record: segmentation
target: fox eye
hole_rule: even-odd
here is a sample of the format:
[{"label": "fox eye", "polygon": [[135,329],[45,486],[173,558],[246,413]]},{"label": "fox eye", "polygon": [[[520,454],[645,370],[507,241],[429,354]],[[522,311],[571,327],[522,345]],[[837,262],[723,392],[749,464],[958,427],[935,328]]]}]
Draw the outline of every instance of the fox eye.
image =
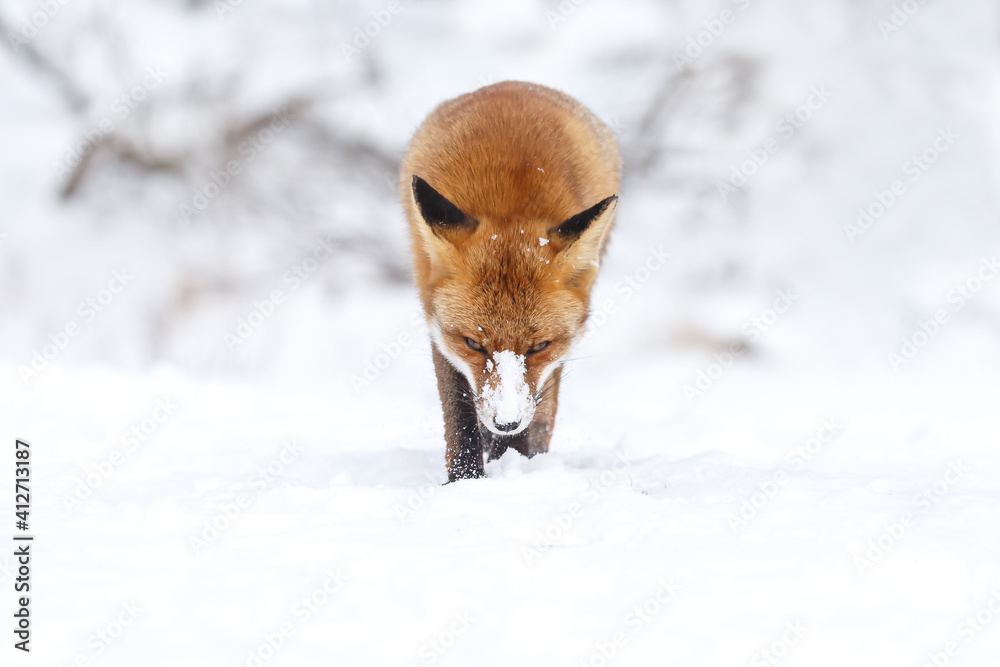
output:
[{"label": "fox eye", "polygon": [[479,343],[467,337],[464,338],[464,339],[469,348],[478,352],[484,352],[483,346]]},{"label": "fox eye", "polygon": [[529,350],[529,354],[532,354],[540,352],[546,349],[550,345],[551,341],[544,341],[546,342],[541,342],[535,345]]}]

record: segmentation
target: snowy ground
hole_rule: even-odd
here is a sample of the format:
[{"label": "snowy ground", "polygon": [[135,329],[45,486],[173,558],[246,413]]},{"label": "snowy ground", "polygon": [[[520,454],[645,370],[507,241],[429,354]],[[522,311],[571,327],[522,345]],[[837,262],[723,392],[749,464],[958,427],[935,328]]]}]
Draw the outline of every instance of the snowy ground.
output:
[{"label": "snowy ground", "polygon": [[[74,0],[35,38],[92,99],[75,112],[51,77],[0,51],[0,392],[0,438],[31,440],[33,453],[33,650],[30,658],[2,646],[3,665],[790,665],[995,665],[1000,651],[1000,352],[998,144],[998,8],[986,2],[923,3],[889,32],[893,3],[771,2],[590,2],[563,16],[556,2],[408,4],[353,61],[339,47],[382,6],[238,5],[220,20],[210,3],[102,3]],[[405,230],[378,155],[398,156],[415,124],[441,99],[506,78],[533,79],[574,93],[616,128],[627,158],[619,221],[594,297],[594,329],[570,361],[551,452],[528,461],[511,452],[487,467],[489,478],[442,486],[444,445],[429,348],[411,288],[393,272],[407,263]],[[114,136],[184,167],[159,171],[98,158],[75,194],[62,200],[52,166],[123,90],[86,34],[108,14],[121,22],[93,41],[117,44],[129,83],[158,62],[171,73]],[[231,123],[325,86],[336,91],[308,106],[192,225],[177,213],[223,161],[211,140]],[[675,56],[726,8],[734,20],[677,74]],[[364,138],[365,168],[323,161],[315,145]],[[9,623],[14,603],[12,549],[0,549],[0,607]],[[768,160],[723,198],[718,184],[763,150]],[[16,27],[32,5],[4,2],[0,18]],[[193,94],[203,82],[229,81],[225,94]],[[666,266],[650,270],[651,248],[671,254]],[[9,467],[0,501],[13,514]],[[860,225],[858,208],[877,213]]]}]

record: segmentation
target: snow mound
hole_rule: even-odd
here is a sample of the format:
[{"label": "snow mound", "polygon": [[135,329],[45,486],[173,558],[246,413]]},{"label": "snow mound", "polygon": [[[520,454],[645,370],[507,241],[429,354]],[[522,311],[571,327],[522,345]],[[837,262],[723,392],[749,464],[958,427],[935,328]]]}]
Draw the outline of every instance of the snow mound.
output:
[{"label": "snow mound", "polygon": [[498,376],[496,384],[487,386],[484,392],[485,406],[493,413],[495,422],[502,424],[518,423],[530,408],[530,393],[524,378],[525,370],[525,357],[507,349],[493,354]]}]

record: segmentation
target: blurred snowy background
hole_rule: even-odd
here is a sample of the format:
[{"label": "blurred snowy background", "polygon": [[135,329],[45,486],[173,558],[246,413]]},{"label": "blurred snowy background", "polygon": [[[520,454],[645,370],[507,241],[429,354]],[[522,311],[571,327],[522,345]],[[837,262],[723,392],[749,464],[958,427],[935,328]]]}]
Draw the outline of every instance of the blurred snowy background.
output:
[{"label": "blurred snowy background", "polygon": [[[251,653],[334,563],[352,573],[353,588],[269,659],[266,664],[429,664],[425,644],[468,608],[479,620],[443,659],[458,664],[598,664],[619,625],[629,638],[609,660],[627,664],[748,664],[783,636],[785,621],[807,618],[810,635],[781,659],[790,664],[922,665],[954,639],[963,665],[984,665],[1000,651],[1000,630],[990,626],[967,645],[954,627],[1000,587],[1000,495],[996,406],[1000,395],[1000,220],[1000,6],[990,2],[695,0],[264,2],[245,0],[2,0],[0,21],[0,437],[34,442],[39,547],[38,650],[53,665],[82,655],[98,664],[253,664]],[[535,81],[573,94],[617,132],[626,164],[617,224],[594,296],[594,327],[570,368],[552,453],[530,462],[507,457],[489,469],[491,480],[438,488],[444,448],[429,349],[409,275],[408,240],[396,193],[397,164],[416,125],[441,101],[505,78]],[[970,468],[872,574],[853,560],[908,510],[923,516],[914,498],[959,460]],[[548,561],[535,568],[523,553],[586,484],[598,484],[622,450],[634,463],[586,513],[544,546]],[[287,437],[305,447],[204,554],[192,542],[280,452]],[[619,621],[669,574],[685,589],[641,636]],[[105,651],[88,640],[128,598],[144,601],[149,614]],[[732,524],[744,503],[798,458],[809,466],[743,526]],[[794,454],[826,420],[838,422],[835,443],[808,459]],[[157,399],[181,406],[160,420]],[[143,445],[129,450],[126,434],[136,429]],[[647,264],[653,248],[671,259]]]}]

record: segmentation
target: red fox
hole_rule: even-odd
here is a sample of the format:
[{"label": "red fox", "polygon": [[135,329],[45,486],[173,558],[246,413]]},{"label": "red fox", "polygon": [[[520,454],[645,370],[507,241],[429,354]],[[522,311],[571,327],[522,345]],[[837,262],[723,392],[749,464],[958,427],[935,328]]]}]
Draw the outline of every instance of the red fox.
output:
[{"label": "red fox", "polygon": [[432,338],[432,354],[444,416],[448,481],[485,476],[483,456],[493,459],[510,447],[528,457],[547,451],[556,415],[562,360],[584,331],[591,289],[615,214],[622,162],[612,132],[580,103],[563,93],[535,84],[508,81],[488,86],[438,105],[416,132],[400,169],[400,195],[411,232],[415,277]]}]

